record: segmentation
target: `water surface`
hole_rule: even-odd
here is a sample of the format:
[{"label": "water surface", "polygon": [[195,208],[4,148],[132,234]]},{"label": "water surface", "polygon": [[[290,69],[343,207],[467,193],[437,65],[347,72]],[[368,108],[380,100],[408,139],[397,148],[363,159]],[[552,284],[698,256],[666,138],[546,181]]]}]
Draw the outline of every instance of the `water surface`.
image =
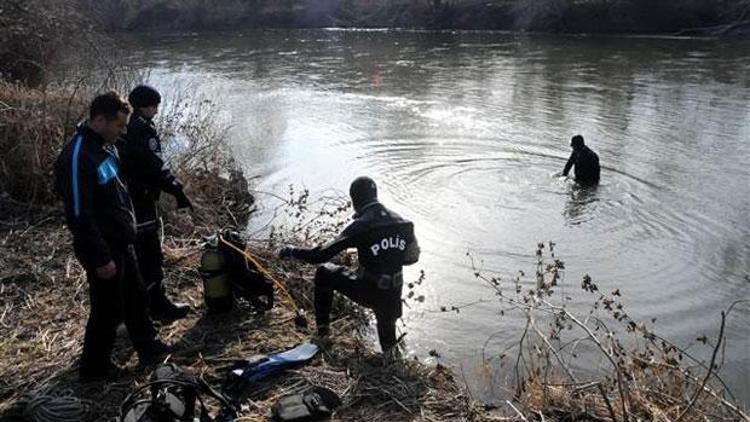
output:
[{"label": "water surface", "polygon": [[[187,81],[201,91],[213,94],[232,122],[231,138],[249,174],[258,176],[258,190],[285,193],[289,184],[303,185],[314,192],[333,187],[345,193],[352,178],[365,173],[378,180],[384,202],[415,222],[423,253],[420,263],[406,272],[413,281],[422,268],[427,278],[417,293],[426,295],[426,302],[411,304],[404,317],[410,351],[423,357],[434,348],[453,366],[472,372],[487,338],[486,353],[496,353],[519,340],[521,320],[499,317],[495,303],[481,303],[463,309],[460,314],[438,312],[441,305],[458,305],[491,298],[491,291],[473,278],[468,250],[486,272],[510,278],[520,269],[532,274],[538,241],[554,240],[566,266],[564,293],[573,297],[574,309],[583,310],[592,298],[579,292],[580,277],[589,273],[606,292],[620,287],[630,314],[639,319],[657,318],[657,330],[687,347],[701,334],[717,335],[721,311],[734,300],[750,298],[750,72],[750,44],[687,39],[536,37],[484,32],[359,31],[311,30],[149,36],[133,50],[133,61],[151,68],[151,80],[157,87]],[[735,308],[728,321],[727,361],[722,373],[743,399],[750,397],[750,306]],[[564,167],[570,136],[581,133],[603,163],[601,186],[586,191],[550,175]],[[700,356],[710,351],[693,344],[690,349]]]}]

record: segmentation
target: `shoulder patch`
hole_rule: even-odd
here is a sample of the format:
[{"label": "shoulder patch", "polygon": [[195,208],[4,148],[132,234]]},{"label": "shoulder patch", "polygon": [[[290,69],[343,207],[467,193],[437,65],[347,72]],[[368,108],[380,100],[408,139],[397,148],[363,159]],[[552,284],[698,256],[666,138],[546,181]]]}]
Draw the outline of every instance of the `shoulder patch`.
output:
[{"label": "shoulder patch", "polygon": [[150,138],[148,141],[148,145],[150,150],[155,153],[157,153],[161,152],[161,150],[158,139],[156,138]]},{"label": "shoulder patch", "polygon": [[117,161],[113,156],[109,156],[98,166],[97,171],[97,181],[99,185],[104,185],[114,178],[118,177],[119,171],[119,167]]}]

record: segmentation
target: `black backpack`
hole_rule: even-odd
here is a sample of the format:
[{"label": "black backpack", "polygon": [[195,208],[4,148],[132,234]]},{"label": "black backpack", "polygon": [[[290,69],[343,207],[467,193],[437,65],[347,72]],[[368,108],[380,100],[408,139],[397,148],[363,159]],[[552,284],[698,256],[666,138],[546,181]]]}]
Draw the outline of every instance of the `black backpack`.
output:
[{"label": "black backpack", "polygon": [[[224,395],[214,389],[201,378],[191,374],[171,362],[157,366],[151,375],[148,382],[129,395],[121,405],[118,422],[222,422],[234,420],[237,416],[234,404]],[[221,410],[215,418],[211,417],[204,401],[205,397],[210,397],[221,403]]]}]

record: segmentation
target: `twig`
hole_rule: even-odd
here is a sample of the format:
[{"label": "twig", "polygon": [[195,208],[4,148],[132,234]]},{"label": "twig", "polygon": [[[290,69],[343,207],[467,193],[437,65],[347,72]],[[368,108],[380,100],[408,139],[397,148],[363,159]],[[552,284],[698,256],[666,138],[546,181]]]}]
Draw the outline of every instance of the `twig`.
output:
[{"label": "twig", "polygon": [[544,415],[541,410],[535,412],[538,413],[541,419],[541,422],[546,422],[546,417],[545,419]]},{"label": "twig", "polygon": [[598,384],[598,389],[600,392],[605,402],[613,422],[617,422],[617,419],[614,410],[610,401],[602,384]]},{"label": "twig", "polygon": [[[649,331],[648,334],[653,336],[654,338],[667,344],[672,347],[673,347],[683,355],[691,360],[700,367],[701,367],[707,370],[709,369],[703,361],[694,356],[685,349],[675,344],[669,340],[655,333]],[[713,375],[723,386],[723,391],[730,395],[731,399],[736,401],[736,398],[729,387],[720,375],[714,372]],[[727,312],[727,317],[729,313],[734,305],[745,301],[737,301],[732,304],[729,308]],[[725,347],[727,342],[724,342]]]},{"label": "twig", "polygon": [[396,398],[391,395],[390,396],[391,400],[392,400],[404,410],[411,415],[413,415],[413,412],[409,409],[400,401]]},{"label": "twig", "polygon": [[620,396],[623,413],[623,417],[625,422],[629,421],[626,403],[625,394],[623,390],[623,384],[621,371],[619,365],[610,353],[591,330],[589,327],[584,324],[576,317],[564,308],[556,306],[542,299],[540,299],[542,303],[551,308],[563,313],[577,325],[584,330],[612,364],[616,372],[617,378],[617,385]]},{"label": "twig", "polygon": [[[462,378],[464,385],[471,401],[473,402],[475,400],[471,391],[471,389],[466,378],[463,364],[460,365]],[[495,383],[490,383],[493,384]]]},{"label": "twig", "polygon": [[543,334],[536,325],[532,323],[533,328],[537,334],[542,340],[549,350],[553,355],[561,366],[565,371],[570,379],[575,383],[578,383],[578,381],[570,369],[565,363],[561,357]]},{"label": "twig", "polygon": [[723,310],[721,313],[721,324],[718,338],[716,346],[714,348],[708,371],[705,376],[700,386],[691,399],[688,405],[683,411],[675,420],[674,422],[679,422],[696,403],[702,391],[712,374],[715,361],[717,355],[721,344],[722,344],[725,325],[725,319],[726,315]]},{"label": "twig", "polygon": [[518,386],[517,391],[517,395],[521,392],[523,387],[519,367],[520,361],[522,357],[523,353],[523,345],[525,338],[527,334],[530,323],[530,319],[531,318],[527,317],[526,325],[524,329],[523,333],[519,342],[519,349],[517,357],[515,366],[515,370]]},{"label": "twig", "polygon": [[528,419],[508,400],[506,400],[506,402],[516,413],[523,421],[528,422]]}]

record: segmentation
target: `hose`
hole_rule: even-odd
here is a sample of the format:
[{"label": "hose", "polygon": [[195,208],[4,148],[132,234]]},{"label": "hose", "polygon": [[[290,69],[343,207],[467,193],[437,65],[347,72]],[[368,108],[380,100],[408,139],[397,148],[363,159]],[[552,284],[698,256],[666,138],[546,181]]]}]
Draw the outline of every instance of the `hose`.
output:
[{"label": "hose", "polygon": [[78,398],[73,396],[71,391],[55,392],[50,388],[47,388],[31,392],[29,400],[24,411],[24,415],[30,420],[36,422],[74,422],[84,420],[88,413],[90,407],[88,403]]},{"label": "hose", "polygon": [[219,234],[219,238],[221,242],[230,247],[242,255],[250,262],[266,277],[273,282],[284,295],[288,304],[297,315],[301,315],[301,311],[288,291],[282,283],[272,276],[270,272],[258,262],[257,258],[248,252],[227,241]]}]

